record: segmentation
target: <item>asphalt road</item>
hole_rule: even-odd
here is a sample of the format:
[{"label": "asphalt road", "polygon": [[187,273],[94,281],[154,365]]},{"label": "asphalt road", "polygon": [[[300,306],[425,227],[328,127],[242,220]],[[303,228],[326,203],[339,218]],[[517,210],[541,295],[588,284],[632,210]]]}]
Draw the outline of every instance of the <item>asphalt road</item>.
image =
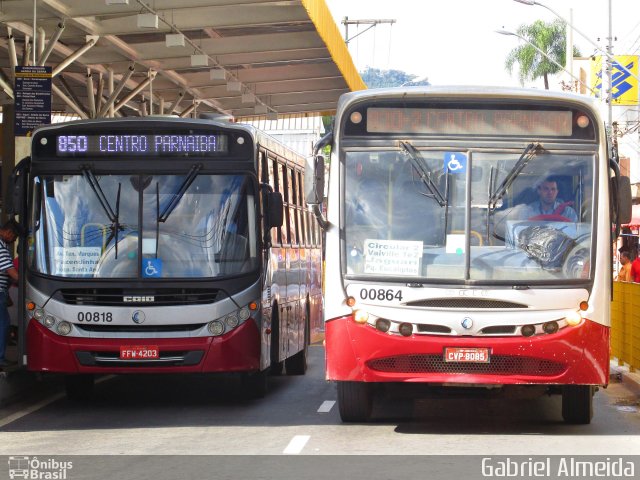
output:
[{"label": "asphalt road", "polygon": [[[311,346],[308,375],[271,377],[269,394],[263,399],[247,400],[240,395],[236,381],[196,375],[185,376],[171,375],[106,377],[97,384],[93,399],[82,402],[72,402],[59,392],[29,398],[0,410],[0,455],[40,457],[73,455],[146,456],[203,455],[202,462],[220,455],[312,456],[323,455],[395,456],[416,455],[534,456],[567,455],[640,455],[640,418],[638,398],[618,382],[595,395],[595,416],[590,426],[569,426],[562,422],[559,396],[536,398],[495,398],[490,395],[468,395],[461,389],[443,397],[437,392],[413,387],[384,391],[376,398],[373,420],[367,424],[342,424],[337,410],[335,385],[324,380],[323,349],[319,346]],[[105,468],[113,472],[106,459]],[[198,462],[186,462],[195,468]],[[143,475],[130,478],[147,478]]]}]

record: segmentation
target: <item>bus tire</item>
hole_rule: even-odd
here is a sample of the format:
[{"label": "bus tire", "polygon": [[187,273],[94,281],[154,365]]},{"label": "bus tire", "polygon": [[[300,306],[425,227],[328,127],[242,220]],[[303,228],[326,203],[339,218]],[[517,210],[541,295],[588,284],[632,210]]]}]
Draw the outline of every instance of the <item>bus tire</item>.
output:
[{"label": "bus tire", "polygon": [[305,328],[304,335],[304,342],[303,349],[285,360],[286,375],[305,375],[308,366],[307,361],[309,341],[310,336],[309,331],[309,313],[307,308],[304,321]]},{"label": "bus tire", "polygon": [[278,307],[277,304],[272,307],[272,317],[271,321],[272,325],[272,330],[270,336],[270,374],[276,376],[281,375],[284,367],[284,361],[279,361],[280,339],[279,329],[280,330],[278,311]]},{"label": "bus tire", "polygon": [[305,375],[307,368],[307,352],[308,346],[305,344],[304,348],[300,351],[285,360],[285,367],[287,375]]},{"label": "bus tire", "polygon": [[65,375],[65,388],[67,397],[71,400],[76,401],[84,401],[90,399],[93,393],[94,387],[94,376],[91,374],[74,374],[74,375]]},{"label": "bus tire", "polygon": [[370,418],[372,412],[373,402],[373,390],[371,384],[363,382],[351,382],[337,381],[338,402],[340,417],[343,422],[367,422]]},{"label": "bus tire", "polygon": [[587,385],[564,385],[562,388],[562,415],[565,422],[569,424],[589,424],[593,416],[593,403],[594,387]]}]

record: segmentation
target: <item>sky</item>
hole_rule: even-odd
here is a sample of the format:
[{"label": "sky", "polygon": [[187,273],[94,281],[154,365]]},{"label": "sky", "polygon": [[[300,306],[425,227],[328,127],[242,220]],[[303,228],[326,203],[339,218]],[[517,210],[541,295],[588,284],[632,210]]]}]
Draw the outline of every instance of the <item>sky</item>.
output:
[{"label": "sky", "polygon": [[[532,24],[536,20],[552,21],[559,17],[540,5],[529,6],[512,0],[325,0],[342,35],[345,30],[342,21],[345,16],[350,20],[393,19],[395,24],[380,24],[364,33],[365,26],[349,25],[349,37],[360,34],[349,42],[349,49],[357,69],[362,72],[367,66],[382,69],[396,69],[415,75],[417,79],[427,78],[433,85],[483,85],[520,86],[516,70],[510,75],[503,66],[509,52],[522,43],[518,38],[494,33],[500,29],[515,32],[521,24]],[[619,55],[640,54],[640,0],[541,0],[540,3],[555,11],[589,39],[605,49],[609,33],[609,2],[612,8],[613,53]],[[573,41],[584,57],[595,53],[595,47],[576,31]],[[544,88],[542,79],[525,86]]]}]

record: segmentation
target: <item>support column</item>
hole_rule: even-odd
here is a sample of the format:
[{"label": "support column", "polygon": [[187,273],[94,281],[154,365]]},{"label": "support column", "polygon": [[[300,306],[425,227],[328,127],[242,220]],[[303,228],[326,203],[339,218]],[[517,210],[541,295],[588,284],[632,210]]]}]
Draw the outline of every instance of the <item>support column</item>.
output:
[{"label": "support column", "polygon": [[[2,140],[2,161],[1,176],[2,180],[0,188],[3,201],[8,180],[16,164],[23,158],[30,154],[30,137],[16,137],[14,127],[14,116],[15,108],[13,102],[3,105]],[[7,218],[3,209],[0,223],[4,223]]]}]

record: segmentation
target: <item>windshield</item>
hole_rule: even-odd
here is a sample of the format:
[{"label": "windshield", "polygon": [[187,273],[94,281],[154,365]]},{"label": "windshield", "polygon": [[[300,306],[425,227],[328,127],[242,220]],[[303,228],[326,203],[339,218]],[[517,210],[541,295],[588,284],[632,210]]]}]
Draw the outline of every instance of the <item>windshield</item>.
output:
[{"label": "windshield", "polygon": [[523,145],[522,149],[505,152],[490,152],[416,149],[408,142],[401,142],[400,149],[345,153],[345,230],[347,274],[353,277],[400,277],[422,281],[531,282],[589,278],[590,272],[592,210],[595,155],[590,152],[553,153],[545,151],[539,144]]},{"label": "windshield", "polygon": [[207,278],[237,274],[255,269],[257,265],[257,242],[254,193],[250,177],[243,175],[197,175],[193,169],[183,175],[94,175],[90,172],[76,175],[61,175],[41,176],[35,178],[32,220],[32,244],[29,250],[29,266],[37,272],[64,277],[101,278]]}]

